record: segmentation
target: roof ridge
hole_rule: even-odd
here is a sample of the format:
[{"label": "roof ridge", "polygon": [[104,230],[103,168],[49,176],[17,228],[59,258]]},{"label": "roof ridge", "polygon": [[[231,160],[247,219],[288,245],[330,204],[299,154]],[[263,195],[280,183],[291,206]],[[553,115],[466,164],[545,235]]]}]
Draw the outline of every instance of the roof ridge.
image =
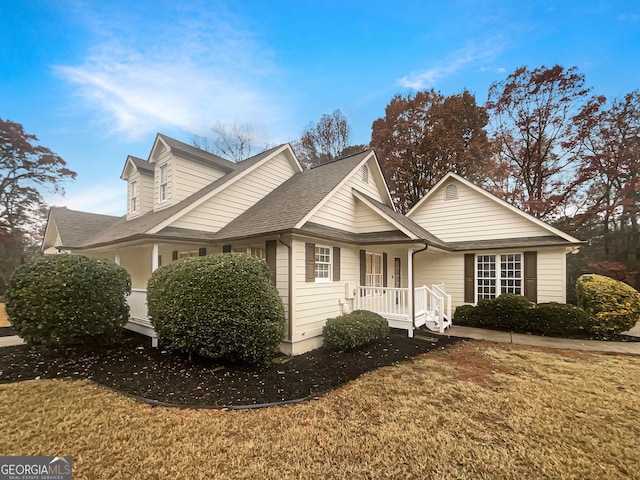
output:
[{"label": "roof ridge", "polygon": [[350,159],[358,155],[361,155],[370,151],[369,149],[358,152],[346,156],[331,160],[322,164],[313,166],[308,170],[313,170],[322,167],[339,162]]}]

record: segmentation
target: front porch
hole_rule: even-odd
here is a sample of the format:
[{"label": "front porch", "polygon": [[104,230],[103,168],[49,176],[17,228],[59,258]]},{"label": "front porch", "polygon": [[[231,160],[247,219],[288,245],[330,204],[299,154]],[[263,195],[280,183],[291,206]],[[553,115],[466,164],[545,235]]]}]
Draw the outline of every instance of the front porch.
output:
[{"label": "front porch", "polygon": [[[412,291],[408,288],[398,288],[357,286],[354,291],[353,306],[354,310],[367,310],[375,312],[387,319],[390,327],[407,330],[409,336],[413,337],[414,329],[424,326],[433,331],[442,332],[451,325],[451,296],[446,293],[441,285],[432,285],[431,289],[426,286],[417,287]],[[148,317],[146,289],[134,288],[126,299],[130,309],[130,319],[124,328],[149,336],[153,346],[157,346],[157,335]]]},{"label": "front porch", "polygon": [[444,291],[443,286],[434,284],[431,288],[424,286],[414,288],[413,292],[408,288],[397,288],[358,286],[354,301],[354,310],[367,310],[375,312],[387,319],[390,327],[406,330],[412,338],[414,329],[425,325],[429,330],[436,331],[441,333],[452,324],[451,307],[451,296]]}]

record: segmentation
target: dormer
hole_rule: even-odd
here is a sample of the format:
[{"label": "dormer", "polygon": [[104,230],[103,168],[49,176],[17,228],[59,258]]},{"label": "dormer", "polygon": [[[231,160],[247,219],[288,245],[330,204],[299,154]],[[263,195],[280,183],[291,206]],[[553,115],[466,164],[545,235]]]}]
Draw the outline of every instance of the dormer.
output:
[{"label": "dormer", "polygon": [[153,211],[154,205],[153,193],[154,185],[154,165],[149,162],[133,156],[128,156],[120,178],[127,181],[127,220],[138,217],[148,212]]},{"label": "dormer", "polygon": [[158,134],[146,163],[153,166],[153,183],[152,188],[153,210],[158,211],[178,203],[184,199],[225,175],[235,170],[236,164],[210,153],[163,135]]}]

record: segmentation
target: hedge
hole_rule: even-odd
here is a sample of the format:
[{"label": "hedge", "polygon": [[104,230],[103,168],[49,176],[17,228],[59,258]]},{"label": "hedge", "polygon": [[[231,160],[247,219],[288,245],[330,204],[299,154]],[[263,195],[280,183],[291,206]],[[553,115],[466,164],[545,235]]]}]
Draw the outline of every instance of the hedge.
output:
[{"label": "hedge", "polygon": [[594,333],[605,335],[618,334],[633,327],[640,318],[640,293],[625,283],[605,276],[594,274],[585,274],[578,278],[576,285],[577,302],[578,306],[585,310],[590,317],[591,328]]},{"label": "hedge", "polygon": [[334,318],[329,318],[323,328],[324,346],[330,350],[346,351],[356,349],[369,344],[375,341],[386,338],[389,332],[388,320],[373,312],[361,310],[356,311]]},{"label": "hedge", "polygon": [[209,358],[258,362],[264,361],[276,352],[283,335],[285,322],[283,305],[271,280],[271,273],[265,261],[251,255],[236,252],[183,259],[166,264],[155,271],[148,282],[147,297],[149,315],[161,343],[170,350]]},{"label": "hedge", "polygon": [[6,295],[6,309],[10,322],[18,334],[28,343],[67,344],[82,342],[96,336],[107,338],[119,333],[128,320],[129,310],[126,298],[131,288],[130,276],[126,270],[110,261],[77,255],[60,254],[40,257],[20,267],[9,280]]}]

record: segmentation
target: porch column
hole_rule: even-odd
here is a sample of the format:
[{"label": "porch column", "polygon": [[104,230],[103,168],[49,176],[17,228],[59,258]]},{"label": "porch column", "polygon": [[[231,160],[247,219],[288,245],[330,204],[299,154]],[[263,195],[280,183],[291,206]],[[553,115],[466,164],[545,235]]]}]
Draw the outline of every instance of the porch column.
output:
[{"label": "porch column", "polygon": [[114,262],[118,265],[120,265],[120,256],[119,254],[115,254],[114,258]]},{"label": "porch column", "polygon": [[413,264],[412,260],[414,250],[411,248],[408,249],[407,264],[408,286],[407,298],[408,316],[411,322],[412,326],[408,332],[408,337],[413,337],[413,326],[415,325],[415,321],[414,314],[415,316],[414,301],[414,289],[413,268]]},{"label": "porch column", "polygon": [[158,267],[158,256],[159,252],[157,243],[154,243],[152,249],[152,272],[156,270]]}]

